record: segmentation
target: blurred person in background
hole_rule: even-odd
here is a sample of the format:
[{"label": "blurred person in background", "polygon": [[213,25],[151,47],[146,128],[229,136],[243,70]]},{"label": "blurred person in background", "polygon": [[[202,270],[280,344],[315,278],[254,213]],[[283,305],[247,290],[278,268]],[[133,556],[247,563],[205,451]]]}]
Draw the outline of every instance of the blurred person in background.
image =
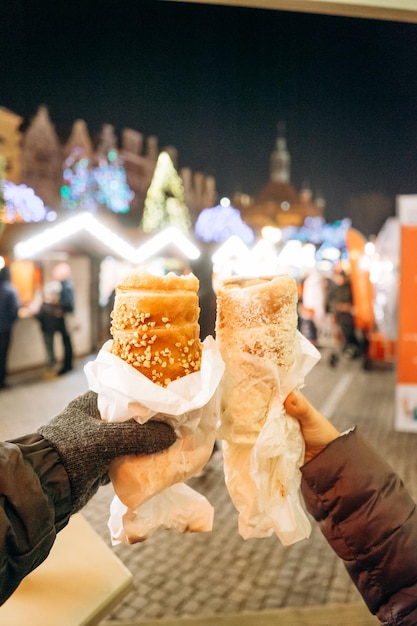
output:
[{"label": "blurred person in background", "polygon": [[57,329],[62,338],[64,353],[64,359],[62,367],[58,372],[58,375],[63,375],[73,369],[73,351],[71,337],[67,327],[66,314],[74,312],[74,291],[71,279],[71,270],[68,263],[62,262],[55,266],[52,275],[53,279],[61,284],[61,290],[58,304],[60,306],[56,309],[57,325]]},{"label": "blurred person in background", "polygon": [[12,328],[18,316],[19,304],[19,299],[17,291],[11,282],[11,275],[9,266],[5,266],[0,271],[0,389],[6,388],[7,362],[11,339]]},{"label": "blurred person in background", "polygon": [[316,270],[311,270],[305,277],[299,286],[299,304],[298,308],[299,318],[299,329],[301,333],[315,345],[317,346],[319,342],[319,338],[324,325],[326,316],[325,307],[325,285],[323,277],[320,272]]},{"label": "blurred person in background", "polygon": [[44,378],[52,378],[57,375],[55,369],[56,363],[56,359],[54,345],[54,341],[55,333],[59,331],[62,317],[62,311],[59,303],[61,294],[61,282],[54,280],[45,284],[43,291],[43,300],[39,309],[35,314],[36,319],[39,321],[46,351],[48,369]]},{"label": "blurred person in background", "polygon": [[[333,279],[328,288],[326,300],[326,308],[333,318],[336,331],[339,340],[341,344],[341,351],[352,358],[356,358],[360,356],[361,348],[356,332],[354,321],[353,308],[353,296],[350,278],[344,269],[339,269],[334,272]],[[337,364],[339,357],[336,353],[332,353],[330,360],[330,365],[334,366]]]}]

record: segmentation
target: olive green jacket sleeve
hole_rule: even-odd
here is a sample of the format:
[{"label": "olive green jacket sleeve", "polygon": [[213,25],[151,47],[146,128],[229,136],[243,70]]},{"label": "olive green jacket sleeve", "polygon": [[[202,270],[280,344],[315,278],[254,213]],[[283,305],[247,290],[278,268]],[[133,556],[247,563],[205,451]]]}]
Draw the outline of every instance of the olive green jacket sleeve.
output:
[{"label": "olive green jacket sleeve", "polygon": [[57,532],[68,523],[71,510],[71,495],[68,477],[57,453],[41,435],[35,433],[10,442],[0,443],[0,604],[4,603],[17,587],[23,578],[34,569],[46,558],[55,540]]}]

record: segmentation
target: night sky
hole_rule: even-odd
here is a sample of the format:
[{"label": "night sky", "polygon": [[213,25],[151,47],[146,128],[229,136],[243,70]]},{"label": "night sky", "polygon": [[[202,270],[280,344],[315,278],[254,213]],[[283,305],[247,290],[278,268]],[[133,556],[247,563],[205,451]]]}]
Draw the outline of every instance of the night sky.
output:
[{"label": "night sky", "polygon": [[46,0],[16,0],[0,3],[0,104],[29,120],[44,103],[60,136],[65,140],[75,119],[84,118],[93,137],[104,123],[113,124],[118,134],[125,126],[159,138],[159,146],[173,145],[178,149],[179,167],[187,166],[215,176],[220,197],[238,191],[254,194],[269,178],[269,158],[275,144],[278,122],[285,120],[288,147],[292,157],[292,183],[299,189],[304,182],[326,198],[328,221],[344,216],[349,197],[372,192],[389,195],[417,193],[417,24],[413,24],[232,7],[139,0],[74,0],[69,2]]}]

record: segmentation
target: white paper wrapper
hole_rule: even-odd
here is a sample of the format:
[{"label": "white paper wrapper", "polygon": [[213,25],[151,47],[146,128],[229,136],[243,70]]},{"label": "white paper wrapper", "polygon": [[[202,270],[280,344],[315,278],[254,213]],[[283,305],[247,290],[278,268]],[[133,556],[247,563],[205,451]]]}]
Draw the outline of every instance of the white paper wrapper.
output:
[{"label": "white paper wrapper", "polygon": [[178,439],[169,449],[157,454],[137,458],[125,457],[115,459],[110,468],[110,476],[116,494],[112,502],[109,521],[112,543],[133,543],[144,540],[159,528],[175,528],[182,532],[199,532],[212,530],[213,509],[205,498],[183,483],[201,470],[210,458],[216,437],[216,425],[218,417],[220,394],[220,383],[225,368],[216,343],[212,337],[207,337],[203,345],[201,370],[170,383],[166,388],[158,386],[121,359],[110,353],[111,340],[104,344],[95,361],[89,363],[84,367],[90,389],[98,393],[98,405],[103,421],[123,421],[133,418],[142,424],[151,419],[159,419],[170,424],[175,430]]},{"label": "white paper wrapper", "polygon": [[[231,498],[239,514],[239,533],[244,539],[269,536],[275,533],[284,545],[289,545],[309,536],[311,532],[311,526],[300,500],[301,465],[304,457],[304,443],[298,421],[288,416],[283,407],[284,400],[290,392],[303,386],[307,374],[320,358],[320,353],[301,333],[297,333],[298,343],[296,361],[288,373],[267,360],[249,356],[253,370],[258,372],[262,381],[272,380],[276,392],[269,405],[267,417],[254,443],[223,441],[222,446],[226,484]],[[245,389],[240,389],[243,407],[245,406]],[[252,398],[256,400],[256,389]]]}]

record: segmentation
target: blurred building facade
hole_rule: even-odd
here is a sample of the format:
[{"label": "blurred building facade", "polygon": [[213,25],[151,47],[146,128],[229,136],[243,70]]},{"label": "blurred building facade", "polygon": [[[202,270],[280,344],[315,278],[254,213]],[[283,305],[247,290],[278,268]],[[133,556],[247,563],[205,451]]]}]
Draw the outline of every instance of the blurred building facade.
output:
[{"label": "blurred building facade", "polygon": [[22,117],[5,108],[0,108],[0,152],[5,160],[5,174],[8,180],[14,183],[19,183],[21,174],[20,169],[21,161],[20,157],[21,145],[21,134],[19,129],[23,121]]},{"label": "blurred building facade", "polygon": [[[40,106],[37,112],[25,129],[21,130],[23,118],[11,111],[0,107],[0,152],[6,159],[6,178],[16,183],[23,183],[31,187],[49,208],[59,211],[61,207],[61,191],[65,161],[75,150],[78,158],[86,157],[93,166],[111,150],[117,150],[119,159],[126,172],[126,182],[134,194],[128,215],[124,219],[129,226],[138,226],[141,222],[146,195],[152,180],[160,150],[158,138],[153,135],[146,137],[135,129],[123,128],[119,139],[112,124],[103,124],[98,137],[92,138],[86,122],[80,118],[74,121],[68,138],[63,142],[58,136],[46,106]],[[325,204],[323,198],[314,197],[307,184],[299,192],[291,182],[291,156],[288,150],[284,126],[279,124],[275,147],[270,156],[270,170],[268,182],[252,197],[244,193],[235,194],[232,199],[233,206],[240,210],[242,218],[257,234],[265,226],[285,227],[302,225],[306,217],[324,216]],[[194,225],[202,209],[215,206],[218,201],[215,178],[187,167],[178,170],[184,186],[184,198]],[[174,145],[162,148],[172,157],[174,165],[178,169],[178,153]]]},{"label": "blurred building facade", "polygon": [[[115,149],[125,169],[127,182],[134,195],[131,205],[128,219],[131,225],[140,223],[146,194],[151,182],[160,150],[157,136],[145,137],[142,133],[130,128],[123,128],[119,140],[112,125],[104,124],[96,141],[91,137],[86,121],[79,119],[74,121],[68,138],[64,143],[60,140],[50,117],[46,106],[41,106],[26,128],[22,131],[23,118],[11,111],[0,107],[0,152],[6,160],[6,178],[18,184],[22,183],[30,186],[48,207],[59,211],[61,204],[61,188],[63,184],[63,172],[65,160],[76,150],[78,158],[86,157],[94,166],[110,149]],[[216,182],[214,177],[198,172],[194,172],[189,168],[183,168],[179,173],[183,181],[185,198],[193,223],[203,208],[215,205],[217,201]],[[178,157],[175,147],[170,146],[166,148],[177,167]]]},{"label": "blurred building facade", "polygon": [[243,220],[258,234],[265,225],[280,228],[291,226],[301,227],[307,217],[324,217],[325,203],[323,198],[319,197],[314,199],[311,189],[306,185],[298,192],[291,182],[291,156],[288,150],[286,139],[282,125],[278,125],[279,131],[275,147],[270,157],[270,174],[269,181],[261,187],[254,197],[240,193],[235,195],[232,201],[234,206],[240,210]]}]

